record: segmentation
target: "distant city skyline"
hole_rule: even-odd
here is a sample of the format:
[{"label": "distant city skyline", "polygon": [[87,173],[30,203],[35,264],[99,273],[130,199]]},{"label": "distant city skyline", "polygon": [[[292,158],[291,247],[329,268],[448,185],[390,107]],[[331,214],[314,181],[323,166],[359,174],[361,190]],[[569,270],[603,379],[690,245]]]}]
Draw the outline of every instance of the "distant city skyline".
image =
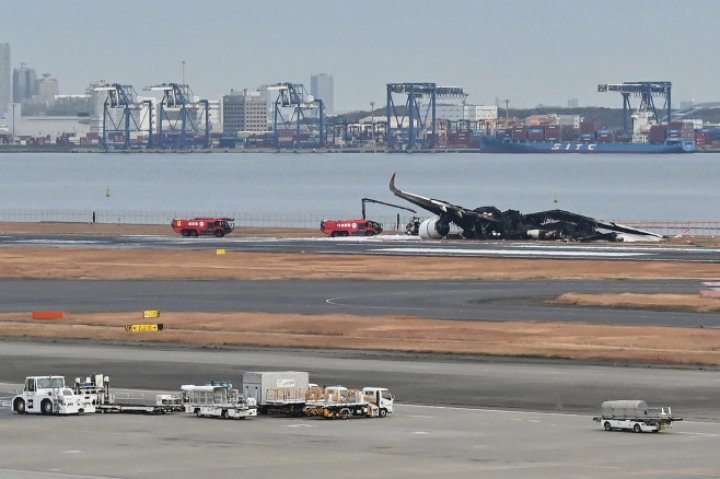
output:
[{"label": "distant city skyline", "polygon": [[[183,74],[194,92],[202,98],[217,99],[231,91],[279,82],[309,83],[313,72],[328,72],[334,79],[334,110],[368,110],[370,102],[384,106],[386,82],[430,82],[464,87],[470,104],[494,105],[499,97],[503,109],[508,98],[511,108],[529,108],[540,104],[562,106],[575,99],[579,106],[622,107],[622,98],[614,93],[597,93],[597,84],[630,81],[665,80],[673,82],[673,103],[720,101],[720,90],[715,86],[719,68],[713,63],[716,19],[720,17],[720,2],[709,0],[670,1],[666,0],[583,0],[500,0],[396,1],[370,0],[358,3],[317,0],[311,3],[275,0],[256,2],[222,0],[206,3],[190,0],[124,1],[120,17],[116,5],[79,0],[71,3],[5,1],[0,42],[10,44],[13,69],[25,62],[39,73],[51,71],[61,84],[63,94],[82,94],[90,82],[102,80],[133,85],[140,95],[145,85],[182,81]],[[238,28],[238,18],[247,19]]]}]

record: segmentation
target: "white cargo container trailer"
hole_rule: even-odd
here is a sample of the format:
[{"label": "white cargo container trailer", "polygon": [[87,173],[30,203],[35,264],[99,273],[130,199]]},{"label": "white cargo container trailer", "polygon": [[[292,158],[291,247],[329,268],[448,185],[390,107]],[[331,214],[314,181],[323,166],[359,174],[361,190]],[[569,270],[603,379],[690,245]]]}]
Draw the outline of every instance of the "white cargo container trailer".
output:
[{"label": "white cargo container trailer", "polygon": [[257,403],[258,412],[265,414],[279,414],[302,415],[304,410],[309,381],[309,373],[296,371],[266,371],[264,372],[244,372],[243,377],[243,392],[245,397],[254,398]]}]

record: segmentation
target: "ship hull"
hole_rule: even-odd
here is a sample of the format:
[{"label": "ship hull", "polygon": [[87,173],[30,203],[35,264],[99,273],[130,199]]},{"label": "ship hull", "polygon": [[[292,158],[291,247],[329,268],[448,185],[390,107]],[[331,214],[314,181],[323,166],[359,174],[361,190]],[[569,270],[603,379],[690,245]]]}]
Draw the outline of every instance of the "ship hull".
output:
[{"label": "ship hull", "polygon": [[485,152],[500,153],[582,153],[586,154],[599,153],[642,153],[655,154],[678,153],[690,153],[694,151],[694,142],[690,141],[657,144],[645,143],[604,143],[556,142],[545,141],[533,142],[506,142],[490,137],[483,137],[480,142],[481,150]]}]

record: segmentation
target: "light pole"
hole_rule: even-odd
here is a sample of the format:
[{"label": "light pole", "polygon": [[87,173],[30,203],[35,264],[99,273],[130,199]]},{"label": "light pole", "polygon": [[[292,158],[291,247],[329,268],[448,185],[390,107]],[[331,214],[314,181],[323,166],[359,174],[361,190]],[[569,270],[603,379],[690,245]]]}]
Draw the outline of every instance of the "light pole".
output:
[{"label": "light pole", "polygon": [[371,129],[370,136],[374,144],[374,108],[375,102],[371,101],[370,103],[371,109]]}]

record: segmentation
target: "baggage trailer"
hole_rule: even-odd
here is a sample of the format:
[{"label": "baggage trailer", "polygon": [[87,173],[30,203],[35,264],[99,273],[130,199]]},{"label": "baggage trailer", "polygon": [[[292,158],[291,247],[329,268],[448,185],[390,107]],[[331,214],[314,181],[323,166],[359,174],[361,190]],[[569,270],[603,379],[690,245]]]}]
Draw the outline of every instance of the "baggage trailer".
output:
[{"label": "baggage trailer", "polygon": [[261,414],[303,416],[309,383],[309,373],[296,371],[266,371],[264,372],[244,372],[243,377],[243,393],[245,397],[252,398],[256,401],[258,410]]},{"label": "baggage trailer", "polygon": [[393,411],[394,398],[388,389],[375,387],[366,387],[361,390],[348,388],[343,386],[334,386],[323,388],[317,388],[309,390],[304,413],[308,416],[319,416],[327,418],[347,420],[351,417],[385,417]]},{"label": "baggage trailer", "polygon": [[198,417],[216,417],[226,419],[243,419],[257,416],[257,408],[255,399],[244,396],[228,382],[220,381],[214,381],[206,385],[181,385],[185,404],[185,411],[190,414],[194,414]]},{"label": "baggage trailer", "polygon": [[90,401],[94,407],[94,412],[103,413],[129,413],[152,414],[164,414],[184,410],[181,396],[169,394],[157,394],[152,402],[147,401],[143,398],[120,398],[110,392],[110,378],[100,373],[95,373],[82,380],[76,377],[73,389],[77,395],[84,397],[86,401]]},{"label": "baggage trailer", "polygon": [[637,433],[644,432],[658,432],[662,430],[669,430],[672,426],[672,422],[682,420],[682,418],[676,418],[672,416],[672,412],[670,406],[654,407],[649,407],[645,401],[641,400],[611,400],[602,403],[601,412],[601,416],[597,417],[593,417],[593,421],[601,423],[606,431],[619,430],[631,430]]}]

